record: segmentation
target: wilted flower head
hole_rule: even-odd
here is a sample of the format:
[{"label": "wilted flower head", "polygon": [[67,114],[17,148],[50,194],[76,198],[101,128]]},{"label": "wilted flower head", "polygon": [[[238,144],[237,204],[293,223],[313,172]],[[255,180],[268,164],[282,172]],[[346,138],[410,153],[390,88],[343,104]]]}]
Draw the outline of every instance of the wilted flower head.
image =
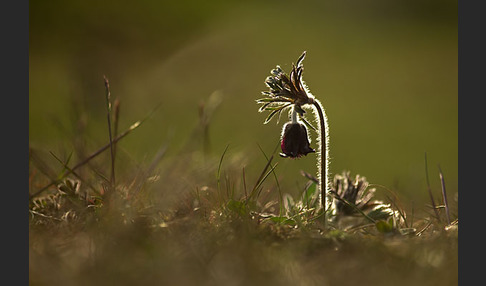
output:
[{"label": "wilted flower head", "polygon": [[336,199],[335,205],[337,214],[347,216],[357,214],[361,212],[365,213],[370,218],[375,220],[386,219],[395,213],[390,205],[378,200],[372,200],[376,190],[375,188],[368,188],[369,184],[364,176],[357,175],[352,179],[349,172],[346,171],[341,174],[337,174],[335,175],[331,192]]},{"label": "wilted flower head", "polygon": [[367,189],[369,184],[364,176],[357,175],[353,180],[350,176],[350,173],[345,171],[341,174],[336,174],[334,178],[333,184],[332,191],[338,199],[336,202],[336,208],[337,212],[346,215],[350,215],[357,212],[354,207],[344,202],[342,199],[353,205],[359,209],[363,210],[371,206],[369,204],[374,195],[376,189]]},{"label": "wilted flower head", "polygon": [[279,155],[283,157],[298,158],[309,153],[315,152],[315,150],[310,147],[310,143],[309,141],[306,127],[302,124],[298,122],[289,122],[284,125],[281,140],[281,148],[283,153]]}]

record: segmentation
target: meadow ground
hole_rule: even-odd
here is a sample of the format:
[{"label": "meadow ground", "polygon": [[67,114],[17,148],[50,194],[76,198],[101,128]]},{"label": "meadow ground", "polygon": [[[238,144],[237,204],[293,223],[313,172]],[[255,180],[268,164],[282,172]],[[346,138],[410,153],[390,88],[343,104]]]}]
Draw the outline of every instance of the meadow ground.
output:
[{"label": "meadow ground", "polygon": [[[37,285],[458,285],[458,42],[457,1],[293,1],[193,1],[136,1],[101,2],[75,1],[30,1],[29,13],[29,283]],[[267,114],[259,113],[256,102],[266,90],[265,80],[278,65],[288,73],[303,51],[307,51],[303,78],[316,98],[320,100],[330,121],[330,209],[320,209],[315,153],[296,159],[279,157],[280,137],[285,118],[262,125]],[[316,148],[318,134],[308,126],[311,147]],[[103,76],[109,79],[110,97],[107,92]]]},{"label": "meadow ground", "polygon": [[[390,285],[458,285],[458,235],[457,198],[449,198],[447,206],[439,190],[430,190],[435,198],[427,204],[417,205],[402,201],[399,195],[378,185],[369,184],[365,177],[345,172],[334,175],[331,199],[336,205],[326,212],[326,220],[319,206],[316,178],[304,171],[300,175],[308,181],[301,190],[289,194],[279,185],[278,164],[275,154],[261,154],[268,160],[255,175],[246,173],[241,154],[229,152],[229,146],[218,158],[201,151],[202,147],[189,143],[178,156],[165,157],[166,146],[149,162],[121,170],[112,167],[119,161],[130,167],[128,155],[120,152],[114,142],[96,150],[75,165],[71,155],[61,160],[54,152],[47,153],[31,148],[30,157],[29,281],[31,285],[141,285],[145,284],[166,285]],[[112,137],[136,136],[136,128],[143,128],[143,119],[119,135],[115,132]],[[206,142],[205,133],[195,131],[191,141]],[[58,163],[57,167],[47,164],[53,157]]]}]

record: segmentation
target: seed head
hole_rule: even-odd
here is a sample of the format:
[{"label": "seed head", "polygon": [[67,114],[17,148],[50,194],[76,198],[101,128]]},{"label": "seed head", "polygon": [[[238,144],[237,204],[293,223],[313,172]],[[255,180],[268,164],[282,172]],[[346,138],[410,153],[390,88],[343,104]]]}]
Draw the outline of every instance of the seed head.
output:
[{"label": "seed head", "polygon": [[278,64],[275,69],[271,70],[271,75],[266,78],[265,83],[270,90],[261,93],[266,97],[257,100],[257,103],[262,104],[258,112],[271,111],[264,123],[268,123],[274,115],[279,114],[285,109],[292,107],[296,108],[302,116],[304,110],[300,107],[306,104],[312,104],[314,100],[313,96],[308,92],[302,79],[303,67],[302,61],[305,57],[306,53],[305,50],[302,55],[298,58],[297,63],[292,65],[292,69],[289,75],[284,72]]}]

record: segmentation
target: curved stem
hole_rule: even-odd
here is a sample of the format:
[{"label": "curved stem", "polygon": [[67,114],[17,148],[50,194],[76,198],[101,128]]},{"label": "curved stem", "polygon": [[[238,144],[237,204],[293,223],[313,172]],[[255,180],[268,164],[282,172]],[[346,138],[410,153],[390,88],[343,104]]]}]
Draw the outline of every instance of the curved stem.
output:
[{"label": "curved stem", "polygon": [[319,119],[319,125],[318,156],[318,178],[321,200],[321,205],[324,211],[324,215],[325,217],[326,209],[327,205],[326,200],[329,185],[328,181],[329,171],[329,133],[327,118],[324,109],[321,104],[317,99],[314,99],[313,104],[318,113]]}]

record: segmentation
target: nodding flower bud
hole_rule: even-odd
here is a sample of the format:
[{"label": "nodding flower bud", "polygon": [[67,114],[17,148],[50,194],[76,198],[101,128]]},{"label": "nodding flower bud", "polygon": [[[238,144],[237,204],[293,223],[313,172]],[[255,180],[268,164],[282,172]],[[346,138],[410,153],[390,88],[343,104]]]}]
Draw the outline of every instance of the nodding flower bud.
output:
[{"label": "nodding flower bud", "polygon": [[309,153],[315,152],[315,150],[310,147],[310,143],[308,137],[307,130],[305,126],[299,122],[289,122],[284,125],[283,130],[281,141],[281,149],[283,153],[280,153],[280,156],[285,158],[287,157],[294,158],[298,158]]}]

